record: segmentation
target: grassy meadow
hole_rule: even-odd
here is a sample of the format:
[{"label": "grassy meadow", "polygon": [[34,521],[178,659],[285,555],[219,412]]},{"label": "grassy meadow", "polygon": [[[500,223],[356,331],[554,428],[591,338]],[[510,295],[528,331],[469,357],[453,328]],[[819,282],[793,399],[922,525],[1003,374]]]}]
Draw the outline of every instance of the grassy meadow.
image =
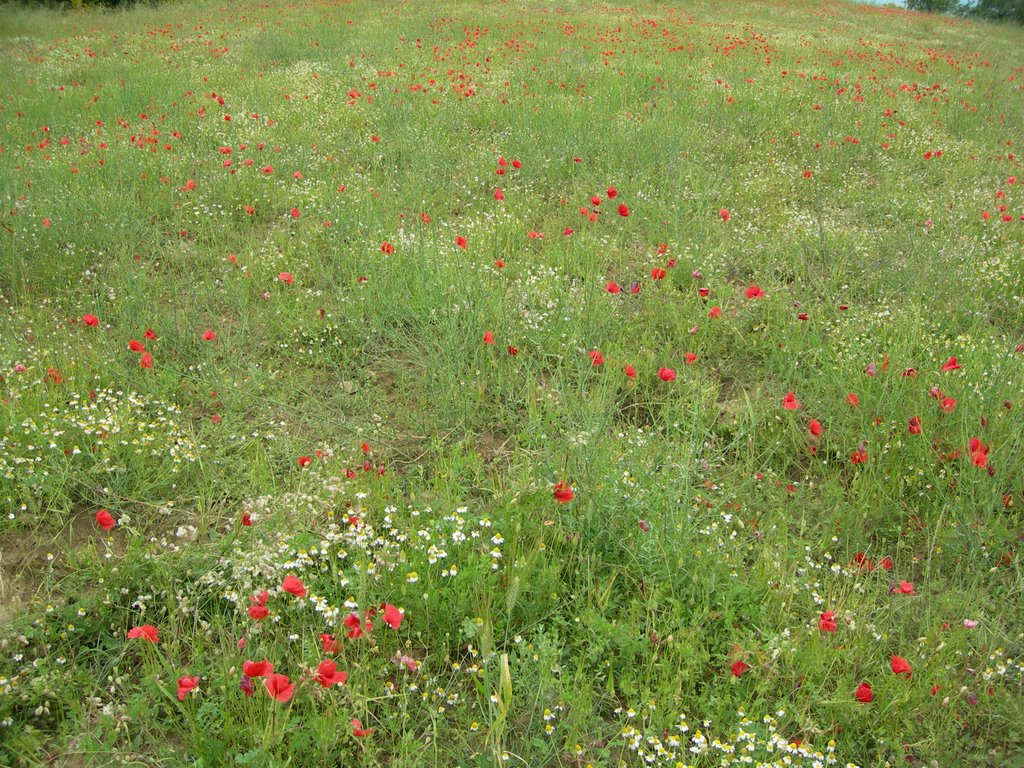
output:
[{"label": "grassy meadow", "polygon": [[820,766],[1024,766],[1024,30],[828,0],[601,4],[597,2],[248,1],[169,4],[113,12],[0,7],[0,766],[10,766]]}]

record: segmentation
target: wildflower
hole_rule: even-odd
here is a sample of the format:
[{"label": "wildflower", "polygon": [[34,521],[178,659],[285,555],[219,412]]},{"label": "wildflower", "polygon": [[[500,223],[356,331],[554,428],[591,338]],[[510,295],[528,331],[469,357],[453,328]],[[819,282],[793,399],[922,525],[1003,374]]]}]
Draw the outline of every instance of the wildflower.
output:
[{"label": "wildflower", "polygon": [[250,604],[248,611],[248,615],[253,619],[258,621],[266,618],[269,614],[269,609],[265,607],[270,595],[265,589],[259,596],[249,596]]},{"label": "wildflower", "polygon": [[826,632],[837,632],[837,624],[835,621],[835,611],[827,611],[820,614],[819,623],[819,630]]},{"label": "wildflower", "polygon": [[893,655],[891,659],[891,667],[893,674],[905,676],[908,679],[910,679],[912,672],[909,662],[904,658],[899,656]]},{"label": "wildflower", "polygon": [[290,700],[294,692],[296,684],[291,682],[286,675],[274,673],[269,675],[264,683],[267,691],[270,696],[283,703]]},{"label": "wildflower", "polygon": [[329,688],[335,685],[342,685],[346,683],[348,676],[346,672],[337,670],[337,663],[332,660],[322,660],[318,666],[316,680],[319,684],[325,688]]},{"label": "wildflower", "polygon": [[553,487],[553,494],[557,503],[568,503],[574,499],[574,493],[571,487],[564,481],[560,481]]},{"label": "wildflower", "polygon": [[785,410],[795,410],[800,408],[800,405],[792,391],[787,391],[787,392],[783,399],[782,404]]},{"label": "wildflower", "polygon": [[364,738],[374,733],[377,729],[363,729],[361,722],[358,718],[352,718],[350,722],[353,728],[353,735],[359,738]]},{"label": "wildflower", "polygon": [[404,614],[402,610],[391,604],[385,603],[381,606],[383,613],[383,620],[392,630],[398,630],[400,627],[404,618]]},{"label": "wildflower", "polygon": [[97,327],[99,324],[99,318],[92,314],[84,314],[81,319],[83,323],[87,326],[92,327]]},{"label": "wildflower", "polygon": [[747,664],[741,660],[737,660],[731,667],[731,671],[732,675],[738,678],[742,676],[749,668]]},{"label": "wildflower", "polygon": [[266,660],[255,662],[247,659],[243,664],[243,673],[246,677],[253,678],[266,677],[273,674],[274,665]]},{"label": "wildflower", "polygon": [[667,367],[663,367],[659,369],[658,375],[661,380],[665,382],[670,382],[676,379],[676,375],[675,371]]},{"label": "wildflower", "polygon": [[977,467],[982,468],[986,466],[988,457],[988,452],[989,448],[983,444],[979,438],[972,437],[968,445],[972,464]]},{"label": "wildflower", "polygon": [[127,639],[144,639],[156,645],[159,641],[158,631],[155,626],[147,624],[130,629],[127,633]]},{"label": "wildflower", "polygon": [[200,680],[199,676],[183,676],[178,679],[177,692],[178,701],[184,701],[187,695],[198,686]]},{"label": "wildflower", "polygon": [[106,509],[100,509],[97,513],[95,517],[97,524],[105,531],[109,531],[116,525],[116,521]]},{"label": "wildflower", "polygon": [[755,285],[751,285],[746,289],[745,294],[748,299],[752,299],[761,298],[766,295],[764,291],[759,286]]},{"label": "wildflower", "polygon": [[307,593],[306,589],[301,580],[297,577],[289,573],[284,579],[282,585],[283,590],[300,598],[305,597]]},{"label": "wildflower", "polygon": [[858,702],[865,703],[871,703],[873,700],[873,692],[871,686],[866,682],[862,682],[855,691],[855,698]]},{"label": "wildflower", "polygon": [[348,636],[351,639],[356,639],[360,637],[364,634],[369,634],[372,630],[373,624],[367,614],[365,621],[361,620],[359,612],[352,612],[346,616],[343,622],[344,626],[349,629]]}]

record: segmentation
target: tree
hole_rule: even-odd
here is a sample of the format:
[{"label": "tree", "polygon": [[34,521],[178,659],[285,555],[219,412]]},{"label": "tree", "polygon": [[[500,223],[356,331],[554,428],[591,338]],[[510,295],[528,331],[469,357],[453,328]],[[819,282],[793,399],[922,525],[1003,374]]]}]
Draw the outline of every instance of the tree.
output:
[{"label": "tree", "polygon": [[994,20],[1012,20],[1024,24],[1024,0],[980,0],[969,9],[969,15]]}]

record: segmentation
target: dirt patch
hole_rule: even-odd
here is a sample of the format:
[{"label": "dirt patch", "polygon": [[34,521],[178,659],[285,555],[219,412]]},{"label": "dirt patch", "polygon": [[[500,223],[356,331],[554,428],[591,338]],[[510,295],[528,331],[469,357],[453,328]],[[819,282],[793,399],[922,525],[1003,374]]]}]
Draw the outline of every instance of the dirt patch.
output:
[{"label": "dirt patch", "polygon": [[[30,603],[39,595],[52,564],[54,568],[54,580],[58,579],[66,553],[88,546],[101,534],[95,523],[95,510],[83,509],[75,513],[65,526],[55,533],[37,530],[12,532],[0,538],[0,624],[10,621],[22,607]],[[55,562],[48,559],[51,554],[55,556]],[[114,548],[119,548],[116,535]]]}]

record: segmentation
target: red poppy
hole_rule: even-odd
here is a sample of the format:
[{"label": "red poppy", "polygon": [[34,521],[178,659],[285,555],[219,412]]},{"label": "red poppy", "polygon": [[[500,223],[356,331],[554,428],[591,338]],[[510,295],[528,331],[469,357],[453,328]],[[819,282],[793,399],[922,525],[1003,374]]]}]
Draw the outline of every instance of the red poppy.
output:
[{"label": "red poppy", "polygon": [[624,372],[626,376],[632,379],[635,379],[637,375],[636,371],[634,367],[628,364],[624,365]]},{"label": "red poppy", "polygon": [[250,604],[248,611],[248,615],[253,619],[258,621],[267,618],[270,610],[265,607],[269,597],[268,591],[264,590],[259,596],[249,596]]},{"label": "red poppy", "polygon": [[625,217],[630,216],[631,212],[628,206],[624,204],[620,204],[618,207],[618,212],[620,216]]},{"label": "red poppy", "polygon": [[294,279],[293,275],[289,272],[282,272],[278,274],[278,279],[282,282],[288,285],[292,285],[294,283]]},{"label": "red poppy", "polygon": [[206,329],[201,338],[206,341],[212,341],[217,338],[216,333],[211,329]]},{"label": "red poppy", "polygon": [[947,362],[942,365],[940,369],[941,372],[947,372],[960,369],[963,367],[958,363],[956,356],[951,356],[947,361]]},{"label": "red poppy", "polygon": [[836,632],[838,626],[835,620],[835,611],[827,611],[820,614],[819,623],[819,630],[826,632]]},{"label": "red poppy", "polygon": [[853,393],[848,393],[846,399],[848,403],[851,407],[857,407],[859,404],[859,399],[857,395]]},{"label": "red poppy", "polygon": [[719,210],[719,214],[723,222],[728,222],[730,218],[730,212],[727,208],[723,208]]},{"label": "red poppy", "polygon": [[700,358],[694,353],[688,352],[684,354],[685,364],[690,365],[694,363]]},{"label": "red poppy", "polygon": [[667,367],[663,367],[659,369],[658,375],[661,380],[665,382],[670,382],[676,379],[676,375],[675,371]]},{"label": "red poppy", "polygon": [[199,675],[191,677],[187,676],[183,676],[178,679],[177,692],[178,701],[184,701],[187,695],[198,686],[200,679]]},{"label": "red poppy", "polygon": [[782,404],[785,409],[790,411],[799,409],[800,405],[792,391],[787,391],[787,392],[783,399]]},{"label": "red poppy", "polygon": [[[651,275],[652,279],[656,280],[660,280],[665,278],[667,273],[665,269],[658,267],[651,269]],[[639,289],[637,285],[637,290],[630,292],[637,293]]]},{"label": "red poppy", "polygon": [[986,466],[989,447],[984,445],[979,438],[972,437],[969,442],[968,447],[971,457],[972,464],[977,467],[982,468]]},{"label": "red poppy", "polygon": [[489,345],[494,345],[494,336],[491,331],[487,331],[484,333],[483,340],[484,344]]},{"label": "red poppy", "polygon": [[329,654],[337,653],[341,651],[341,643],[334,635],[328,634],[321,634],[320,639],[323,652]]},{"label": "red poppy", "polygon": [[746,289],[745,296],[749,299],[761,298],[765,296],[765,292],[759,286],[755,285],[751,285]]},{"label": "red poppy", "polygon": [[269,675],[265,683],[266,690],[270,696],[283,703],[290,700],[294,692],[296,684],[291,682],[286,675],[274,673]]},{"label": "red poppy", "polygon": [[957,402],[954,398],[946,397],[940,401],[940,406],[943,411],[947,413],[951,413],[954,409]]},{"label": "red poppy", "polygon": [[457,236],[455,239],[455,243],[459,248],[465,249],[468,247],[468,243],[467,239],[463,236]]},{"label": "red poppy", "polygon": [[809,429],[810,433],[813,437],[817,438],[821,436],[823,432],[823,428],[820,422],[816,419],[812,419],[809,423]]},{"label": "red poppy", "polygon": [[574,493],[571,487],[564,481],[560,481],[553,487],[553,494],[557,503],[568,503],[574,499]]},{"label": "red poppy", "polygon": [[282,589],[287,592],[301,598],[306,597],[307,591],[301,580],[297,577],[291,574],[285,576],[282,585]]},{"label": "red poppy", "polygon": [[157,334],[152,328],[148,328],[144,334],[144,338],[148,340],[153,341],[157,339]]},{"label": "red poppy", "polygon": [[592,363],[592,365],[597,366],[603,365],[605,361],[602,354],[599,350],[592,350],[588,355]]},{"label": "red poppy", "polygon": [[884,570],[889,571],[894,567],[892,561],[890,557],[886,556],[879,561]]},{"label": "red poppy", "polygon": [[158,629],[152,625],[146,624],[130,629],[127,633],[127,639],[143,639],[155,644],[159,642]]},{"label": "red poppy", "polygon": [[854,555],[850,565],[855,565],[869,572],[873,571],[875,567],[871,559],[866,556],[864,552],[859,552]]},{"label": "red poppy", "polygon": [[716,319],[720,317],[721,311],[721,307],[717,306],[712,307],[708,314],[708,318]]},{"label": "red poppy", "polygon": [[385,602],[382,606],[384,623],[394,630],[398,630],[400,627],[404,618],[404,614],[400,608]]},{"label": "red poppy", "polygon": [[851,454],[851,463],[856,464],[863,464],[867,462],[869,458],[869,456],[865,448],[859,446],[856,451]]},{"label": "red poppy", "polygon": [[614,186],[610,186],[607,190],[607,196],[609,200],[614,199],[617,195],[617,191]]},{"label": "red poppy", "polygon": [[301,215],[299,210],[297,207],[293,207],[290,211],[290,216],[294,219],[298,219]]},{"label": "red poppy", "polygon": [[106,509],[100,509],[97,513],[95,518],[98,525],[105,531],[109,531],[116,525],[116,521]]},{"label": "red poppy", "polygon": [[360,720],[357,718],[352,718],[351,723],[353,727],[353,735],[359,738],[367,737],[377,730],[373,728],[369,729],[363,729]]},{"label": "red poppy", "polygon": [[373,624],[368,615],[366,616],[365,620],[361,620],[360,616],[358,612],[350,612],[343,621],[344,626],[348,629],[348,638],[355,639],[361,637],[364,633],[369,634],[372,630]]},{"label": "red poppy", "polygon": [[335,685],[341,685],[346,683],[348,676],[346,672],[337,670],[337,663],[332,660],[322,660],[318,666],[316,680],[322,687],[329,688]]},{"label": "red poppy", "polygon": [[905,658],[895,655],[893,655],[891,659],[891,668],[893,673],[897,675],[902,675],[909,679],[911,678],[912,672],[910,664]]},{"label": "red poppy", "polygon": [[302,468],[308,466],[312,461],[311,457],[307,456],[300,456],[297,460],[298,465]]},{"label": "red poppy", "polygon": [[612,294],[619,294],[621,291],[621,287],[617,283],[613,281],[609,281],[605,287],[606,291]]},{"label": "red poppy", "polygon": [[871,686],[866,682],[862,682],[855,691],[855,698],[858,702],[865,703],[871,703],[873,700],[873,692]]},{"label": "red poppy", "polygon": [[499,201],[504,201],[505,198],[503,192],[500,188],[496,188],[494,192],[494,198]]},{"label": "red poppy", "polygon": [[90,314],[84,314],[81,319],[83,323],[87,326],[91,327],[95,327],[99,325],[99,319],[97,316]]},{"label": "red poppy", "polygon": [[243,664],[243,674],[248,677],[253,678],[266,677],[273,674],[274,665],[266,660],[255,662],[247,659]]},{"label": "red poppy", "polygon": [[737,677],[741,677],[749,668],[747,664],[741,660],[737,660],[731,667],[731,672],[733,676]]},{"label": "red poppy", "polygon": [[901,581],[895,592],[906,595],[914,595],[915,593],[913,582]]},{"label": "red poppy", "polygon": [[393,254],[395,250],[393,245],[390,242],[386,241],[381,245],[381,251],[385,254],[389,255]]},{"label": "red poppy", "polygon": [[910,434],[919,435],[922,431],[922,426],[920,418],[917,416],[912,416],[908,422],[908,430]]}]

